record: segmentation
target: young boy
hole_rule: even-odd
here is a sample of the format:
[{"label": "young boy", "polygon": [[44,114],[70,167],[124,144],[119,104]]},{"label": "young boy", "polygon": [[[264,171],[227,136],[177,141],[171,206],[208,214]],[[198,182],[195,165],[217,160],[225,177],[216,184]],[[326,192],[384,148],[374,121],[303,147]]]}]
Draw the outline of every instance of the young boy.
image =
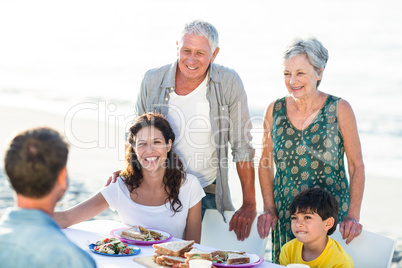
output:
[{"label": "young boy", "polygon": [[292,263],[299,263],[308,265],[312,268],[322,268],[341,267],[346,268],[353,267],[353,261],[349,254],[333,239],[329,237],[336,229],[338,218],[338,203],[333,195],[326,190],[319,188],[312,188],[301,192],[295,197],[290,206],[291,222],[292,231],[296,238],[288,242],[282,247],[280,255],[280,264],[285,266]]}]

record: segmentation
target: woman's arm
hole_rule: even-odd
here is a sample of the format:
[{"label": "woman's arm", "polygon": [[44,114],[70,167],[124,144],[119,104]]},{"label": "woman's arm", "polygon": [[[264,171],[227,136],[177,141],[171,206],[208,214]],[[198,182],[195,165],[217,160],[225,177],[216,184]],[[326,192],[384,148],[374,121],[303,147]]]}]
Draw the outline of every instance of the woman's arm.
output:
[{"label": "woman's arm", "polygon": [[277,212],[274,200],[273,192],[274,170],[274,164],[272,152],[273,152],[273,145],[271,133],[272,121],[272,115],[274,103],[271,103],[268,107],[264,116],[264,120],[263,125],[264,129],[262,143],[262,152],[258,170],[259,179],[264,205],[264,213],[258,217],[257,227],[260,237],[263,238],[269,235],[270,228],[274,229],[278,220]]},{"label": "woman's arm", "polygon": [[106,210],[109,206],[102,194],[99,192],[93,196],[85,201],[67,210],[63,211],[55,212],[53,216],[56,221],[57,221],[61,228],[66,228],[74,224],[90,219],[95,216]]},{"label": "woman's arm", "polygon": [[201,226],[202,222],[201,217],[201,199],[197,204],[190,208],[188,214],[186,226],[184,238],[186,240],[194,240],[196,244],[197,243],[200,243],[201,235]]},{"label": "woman's arm", "polygon": [[347,101],[341,99],[338,106],[339,110],[339,123],[343,138],[345,151],[348,163],[348,170],[350,181],[350,202],[347,216],[344,219],[340,226],[340,230],[344,239],[347,238],[346,242],[347,244],[352,241],[354,237],[359,236],[362,230],[362,226],[359,222],[360,218],[360,213],[364,190],[365,178],[364,166],[360,141],[355,116],[351,106]]}]

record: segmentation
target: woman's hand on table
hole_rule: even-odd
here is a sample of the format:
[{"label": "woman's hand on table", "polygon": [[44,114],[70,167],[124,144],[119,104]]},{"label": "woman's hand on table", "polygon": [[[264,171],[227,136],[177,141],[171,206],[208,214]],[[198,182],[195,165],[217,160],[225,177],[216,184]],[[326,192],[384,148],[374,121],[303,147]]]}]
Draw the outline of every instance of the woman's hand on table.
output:
[{"label": "woman's hand on table", "polygon": [[353,239],[361,234],[363,226],[356,220],[352,218],[347,216],[343,220],[340,224],[340,226],[339,230],[342,235],[342,239],[346,239],[347,237],[346,244],[349,244]]},{"label": "woman's hand on table", "polygon": [[261,238],[264,238],[268,236],[271,228],[274,229],[278,221],[278,219],[277,212],[275,208],[271,208],[264,211],[265,212],[258,217],[257,226],[258,232]]}]

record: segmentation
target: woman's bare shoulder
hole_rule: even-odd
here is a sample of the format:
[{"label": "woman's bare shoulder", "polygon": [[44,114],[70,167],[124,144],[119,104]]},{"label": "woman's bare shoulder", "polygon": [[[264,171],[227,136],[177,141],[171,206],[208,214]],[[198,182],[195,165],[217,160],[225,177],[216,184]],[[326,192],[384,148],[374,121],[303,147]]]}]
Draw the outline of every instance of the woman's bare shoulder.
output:
[{"label": "woman's bare shoulder", "polygon": [[353,116],[354,118],[354,114],[353,109],[350,103],[346,100],[341,98],[338,102],[338,112],[340,117],[345,117]]}]

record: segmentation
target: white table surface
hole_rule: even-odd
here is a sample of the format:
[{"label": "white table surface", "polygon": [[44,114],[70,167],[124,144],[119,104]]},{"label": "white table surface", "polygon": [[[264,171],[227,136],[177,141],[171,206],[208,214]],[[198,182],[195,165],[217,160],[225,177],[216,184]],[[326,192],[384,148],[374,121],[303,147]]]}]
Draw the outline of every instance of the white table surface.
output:
[{"label": "white table surface", "polygon": [[[110,232],[111,230],[127,226],[120,222],[109,220],[93,220],[91,221],[86,221],[69,227],[63,230],[67,237],[80,247],[91,255],[96,262],[98,267],[144,267],[144,266],[133,261],[134,257],[152,256],[154,253],[154,248],[150,245],[136,245],[142,250],[139,254],[132,256],[115,257],[102,255],[94,253],[89,250],[88,245],[107,237],[111,237]],[[260,264],[252,267],[259,268],[267,268],[284,267],[279,265],[264,261]],[[196,243],[197,248],[198,248],[208,251],[216,250],[215,249],[197,244]],[[179,239],[173,237],[170,241],[178,241]]]}]

